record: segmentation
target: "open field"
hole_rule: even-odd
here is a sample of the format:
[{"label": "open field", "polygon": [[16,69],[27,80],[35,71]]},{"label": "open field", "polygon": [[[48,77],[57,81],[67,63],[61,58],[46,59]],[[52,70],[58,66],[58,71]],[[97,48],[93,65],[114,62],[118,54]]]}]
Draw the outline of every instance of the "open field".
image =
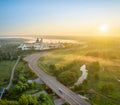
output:
[{"label": "open field", "polygon": [[[39,60],[38,65],[46,71],[44,72],[46,72],[57,77],[57,79],[61,81],[59,82],[63,82],[63,84],[73,86],[73,82],[72,84],[66,84],[59,78],[58,77],[63,77],[62,73],[63,74],[66,75],[66,79],[68,77],[65,72],[67,71],[73,72],[80,75],[82,73],[79,71],[79,67],[84,64],[88,65],[87,66],[88,72],[88,78],[85,83],[81,84],[83,85],[75,86],[76,87],[72,90],[80,94],[86,95],[91,98],[90,99],[91,103],[92,103],[95,105],[119,105],[120,103],[119,98],[120,100],[120,81],[119,83],[120,77],[120,38],[112,37],[108,38],[104,37],[99,37],[101,38],[92,38],[80,39],[86,43],[82,45],[80,44],[73,45],[68,49],[66,49],[55,51],[43,57]],[[95,62],[98,62],[99,66],[99,70],[95,69]],[[77,78],[79,77],[78,75]]]},{"label": "open field", "polygon": [[3,87],[7,85],[8,84],[11,73],[11,71],[15,63],[15,61],[0,61],[0,86],[2,87],[3,85]]}]

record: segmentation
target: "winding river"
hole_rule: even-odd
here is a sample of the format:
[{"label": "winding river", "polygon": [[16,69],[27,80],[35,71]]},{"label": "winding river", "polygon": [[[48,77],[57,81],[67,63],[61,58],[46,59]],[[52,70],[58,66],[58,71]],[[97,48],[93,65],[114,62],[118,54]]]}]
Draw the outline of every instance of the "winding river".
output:
[{"label": "winding river", "polygon": [[80,71],[82,71],[82,75],[80,76],[78,80],[75,84],[82,84],[85,79],[87,78],[88,74],[87,70],[88,71],[86,68],[86,65],[85,64],[80,67]]}]

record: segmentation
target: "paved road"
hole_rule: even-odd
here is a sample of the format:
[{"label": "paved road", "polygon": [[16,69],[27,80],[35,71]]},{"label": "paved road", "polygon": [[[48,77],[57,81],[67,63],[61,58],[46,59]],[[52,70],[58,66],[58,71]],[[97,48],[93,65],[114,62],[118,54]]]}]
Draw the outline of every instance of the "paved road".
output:
[{"label": "paved road", "polygon": [[30,68],[41,78],[48,87],[52,89],[53,93],[54,92],[63,99],[67,102],[72,105],[90,105],[90,103],[89,103],[83,99],[75,93],[70,90],[59,82],[53,77],[47,74],[40,69],[37,65],[37,61],[38,61],[40,57],[44,56],[46,54],[45,52],[43,53],[29,55],[23,59],[28,62]]},{"label": "paved road", "polygon": [[13,78],[14,76],[14,71],[20,59],[20,56],[19,56],[12,70],[12,71],[9,83],[7,87],[5,88],[8,89],[11,87]]}]

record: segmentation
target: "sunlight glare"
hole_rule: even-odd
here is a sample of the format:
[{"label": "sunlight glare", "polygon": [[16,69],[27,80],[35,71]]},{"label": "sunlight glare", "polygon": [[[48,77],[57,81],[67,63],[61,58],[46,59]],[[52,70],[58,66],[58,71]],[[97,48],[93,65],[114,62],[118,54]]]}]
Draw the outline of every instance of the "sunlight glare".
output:
[{"label": "sunlight glare", "polygon": [[108,30],[108,26],[106,25],[101,25],[100,27],[100,31],[105,32]]}]

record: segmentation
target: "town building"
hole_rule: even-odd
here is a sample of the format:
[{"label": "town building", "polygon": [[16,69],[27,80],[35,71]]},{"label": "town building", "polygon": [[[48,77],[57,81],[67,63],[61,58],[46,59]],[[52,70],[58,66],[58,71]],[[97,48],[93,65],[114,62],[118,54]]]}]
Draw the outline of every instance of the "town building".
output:
[{"label": "town building", "polygon": [[64,47],[62,43],[58,42],[59,43],[47,43],[43,42],[43,38],[40,39],[40,41],[38,37],[34,43],[23,43],[19,46],[18,47],[19,49],[24,50],[44,50],[51,49],[60,48]]}]

